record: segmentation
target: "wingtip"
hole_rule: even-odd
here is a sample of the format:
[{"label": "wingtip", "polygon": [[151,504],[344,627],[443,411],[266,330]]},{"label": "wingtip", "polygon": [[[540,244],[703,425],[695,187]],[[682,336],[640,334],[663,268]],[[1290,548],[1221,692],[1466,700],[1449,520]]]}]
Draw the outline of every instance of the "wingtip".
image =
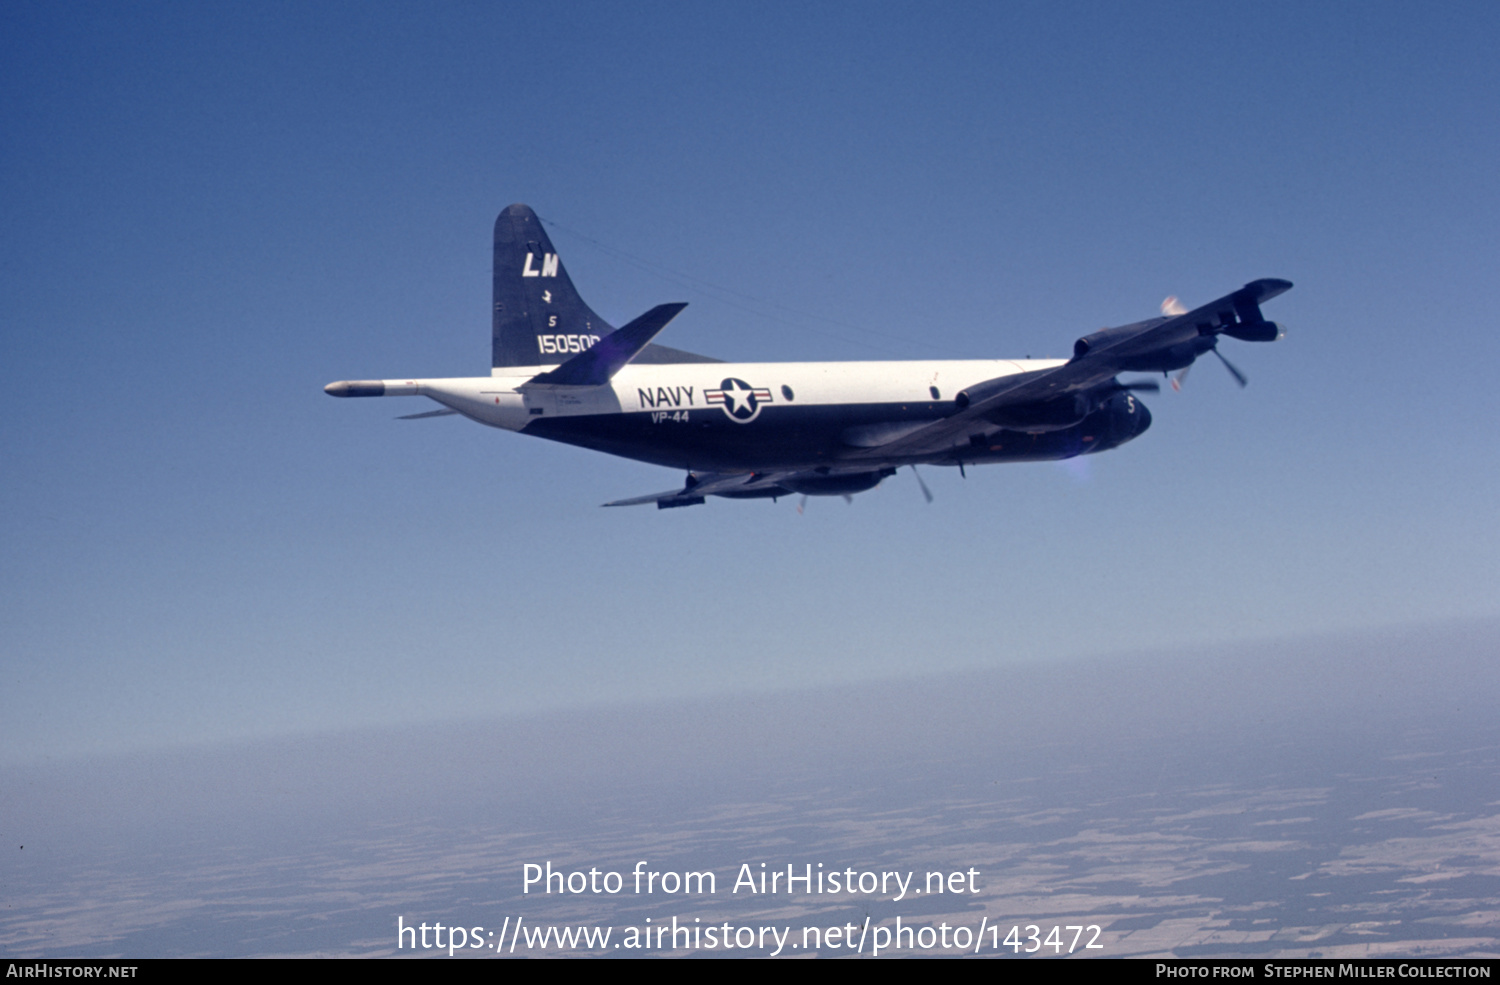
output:
[{"label": "wingtip", "polygon": [[1254,293],[1258,303],[1269,300],[1289,290],[1294,286],[1292,282],[1277,278],[1264,278],[1252,282],[1246,285],[1245,289]]}]

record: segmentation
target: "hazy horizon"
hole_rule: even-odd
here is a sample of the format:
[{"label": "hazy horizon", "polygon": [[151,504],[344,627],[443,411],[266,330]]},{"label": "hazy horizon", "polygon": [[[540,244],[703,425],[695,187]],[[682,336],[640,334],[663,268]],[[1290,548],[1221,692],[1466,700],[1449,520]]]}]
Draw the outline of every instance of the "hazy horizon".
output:
[{"label": "hazy horizon", "polygon": [[[1492,904],[1500,884],[1500,733],[1491,713],[1500,691],[1500,626],[1492,622],[1438,630],[1062,664],[1068,675],[1041,665],[772,694],[648,703],[435,726],[386,728],[0,769],[2,788],[24,794],[6,814],[12,907],[0,921],[0,947],[13,956],[395,954],[395,918],[493,926],[518,915],[536,924],[643,925],[644,918],[819,925],[868,914],[880,927],[895,921],[1043,920],[1100,925],[1105,955],[1480,955],[1500,952]],[[742,864],[980,872],[978,895],[958,899],[847,894],[767,900],[726,892]],[[639,860],[667,870],[713,871],[722,883],[716,896],[526,895],[522,866],[547,861],[566,871],[628,871]]]}]

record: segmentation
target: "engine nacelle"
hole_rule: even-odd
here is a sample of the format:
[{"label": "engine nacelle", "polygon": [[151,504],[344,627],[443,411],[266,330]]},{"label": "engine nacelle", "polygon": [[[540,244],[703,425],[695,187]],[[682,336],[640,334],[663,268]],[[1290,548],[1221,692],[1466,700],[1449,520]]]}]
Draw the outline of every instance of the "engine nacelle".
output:
[{"label": "engine nacelle", "polygon": [[1186,342],[1164,347],[1155,351],[1119,360],[1121,369],[1136,372],[1165,373],[1189,366],[1199,357],[1213,347],[1214,340],[1213,336],[1204,336]]},{"label": "engine nacelle", "polygon": [[[1124,371],[1162,373],[1184,368],[1214,345],[1214,336],[1210,333],[1192,337],[1145,352],[1138,352],[1132,355],[1113,354],[1110,358]],[[1155,319],[1148,321],[1099,331],[1078,339],[1074,346],[1074,360],[1080,359],[1092,352],[1135,337],[1141,332],[1170,319]]]},{"label": "engine nacelle", "polygon": [[1041,432],[1061,430],[1077,425],[1092,411],[1094,403],[1086,394],[1078,393],[1042,403],[1005,406],[983,413],[985,419],[1006,429],[1029,432]]},{"label": "engine nacelle", "polygon": [[1103,329],[1080,338],[1075,341],[1073,359],[1080,359],[1092,351],[1110,346],[1117,342],[1134,338],[1143,331],[1169,320],[1163,317],[1127,325]]},{"label": "engine nacelle", "polygon": [[1243,323],[1224,330],[1224,334],[1243,341],[1256,342],[1263,342],[1276,341],[1285,337],[1285,328],[1280,323],[1264,320],[1256,322]]},{"label": "engine nacelle", "polygon": [[[1076,425],[1096,407],[1095,399],[1083,393],[1076,393],[1041,402],[1001,406],[985,412],[983,416],[988,421],[1007,429],[1031,432],[1040,432],[1060,430]],[[957,393],[954,399],[955,406],[961,411],[976,403],[980,403],[997,394],[1011,389],[1029,377],[1046,375],[1050,371],[1045,370],[1031,373],[1001,377],[972,385]]]},{"label": "engine nacelle", "polygon": [[1101,440],[1090,450],[1101,451],[1116,447],[1138,436],[1148,429],[1153,418],[1142,401],[1129,391],[1117,391],[1101,403],[1094,416],[1094,425],[1098,430]]}]

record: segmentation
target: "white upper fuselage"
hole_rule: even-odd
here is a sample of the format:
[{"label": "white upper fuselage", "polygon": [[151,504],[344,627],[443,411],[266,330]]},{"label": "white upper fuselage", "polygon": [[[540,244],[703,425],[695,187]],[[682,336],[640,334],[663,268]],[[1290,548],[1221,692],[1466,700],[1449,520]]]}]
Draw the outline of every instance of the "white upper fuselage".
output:
[{"label": "white upper fuselage", "polygon": [[[698,413],[754,427],[763,408],[849,407],[849,426],[872,424],[868,414],[887,407],[895,420],[907,420],[916,409],[949,403],[963,388],[999,377],[1062,365],[1064,359],[789,363],[700,363],[625,365],[607,385],[592,387],[526,386],[533,377],[554,367],[503,367],[486,377],[383,381],[386,395],[424,395],[480,423],[518,432],[539,419],[608,415],[675,415],[670,423],[685,423]],[[725,380],[744,381],[756,394],[754,411],[746,412],[747,400],[723,395]]]}]

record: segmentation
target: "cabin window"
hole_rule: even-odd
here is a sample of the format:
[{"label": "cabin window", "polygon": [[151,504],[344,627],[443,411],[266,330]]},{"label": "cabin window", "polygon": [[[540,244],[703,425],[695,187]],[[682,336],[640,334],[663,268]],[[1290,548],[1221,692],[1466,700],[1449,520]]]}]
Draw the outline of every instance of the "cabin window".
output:
[{"label": "cabin window", "polygon": [[934,385],[929,387],[929,392],[933,400],[941,400],[939,389]]},{"label": "cabin window", "polygon": [[788,402],[795,400],[793,390],[787,385],[782,385],[780,389],[783,396]]}]

